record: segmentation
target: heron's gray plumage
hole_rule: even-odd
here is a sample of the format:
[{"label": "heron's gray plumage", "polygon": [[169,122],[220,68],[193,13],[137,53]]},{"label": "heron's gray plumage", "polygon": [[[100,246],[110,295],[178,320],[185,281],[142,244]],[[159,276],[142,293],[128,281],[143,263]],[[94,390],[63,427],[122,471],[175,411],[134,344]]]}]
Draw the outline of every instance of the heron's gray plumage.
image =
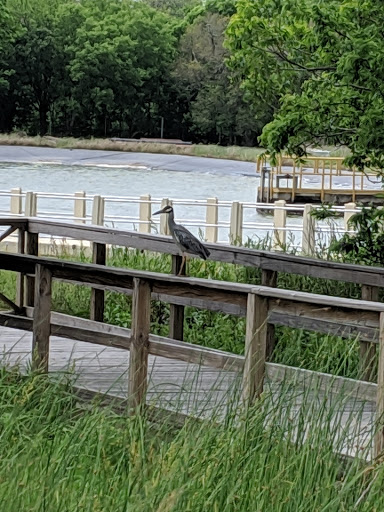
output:
[{"label": "heron's gray plumage", "polygon": [[194,254],[205,260],[209,257],[210,251],[186,228],[180,224],[177,224],[174,219],[174,212],[172,206],[166,206],[161,210],[153,214],[167,213],[168,217],[168,224],[170,232],[178,247],[182,253]]}]

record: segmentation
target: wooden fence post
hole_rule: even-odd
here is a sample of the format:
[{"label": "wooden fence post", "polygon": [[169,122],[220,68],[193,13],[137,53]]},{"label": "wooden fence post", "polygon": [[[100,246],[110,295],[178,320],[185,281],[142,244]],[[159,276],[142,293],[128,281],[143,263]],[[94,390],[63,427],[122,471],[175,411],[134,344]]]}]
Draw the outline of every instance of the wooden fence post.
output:
[{"label": "wooden fence post", "polygon": [[207,225],[205,231],[205,238],[207,242],[216,243],[218,238],[218,226],[217,228],[218,220],[218,201],[217,197],[207,199],[206,216],[206,223]]},{"label": "wooden fence post", "polygon": [[[169,337],[173,339],[179,340],[183,341],[184,325],[184,306],[180,305],[170,304],[170,321]],[[172,255],[172,274],[178,275],[182,264],[182,257],[179,255]],[[186,275],[186,266],[185,264],[182,270],[181,275]]]},{"label": "wooden fence post", "polygon": [[21,188],[13,188],[11,190],[10,207],[10,211],[11,215],[20,215],[22,212],[22,192]]},{"label": "wooden fence post", "polygon": [[[96,321],[103,322],[104,318],[105,296],[104,290],[92,288],[91,291],[90,314],[90,319]],[[106,245],[99,243],[93,243],[92,252],[92,262],[96,264],[106,265]]]},{"label": "wooden fence post", "polygon": [[279,200],[274,202],[275,207],[274,212],[274,223],[273,246],[274,250],[283,249],[286,244],[286,233],[285,229],[278,229],[286,227],[286,221],[287,213],[284,208],[286,205],[286,200]]},{"label": "wooden fence post", "polygon": [[[104,316],[105,292],[102,290],[91,288],[90,319],[96,321],[103,322]],[[92,224],[99,225],[104,225],[104,198],[96,194],[93,199],[92,220]],[[106,265],[106,244],[94,243],[92,245],[92,260],[94,264]]]},{"label": "wooden fence post", "polygon": [[[360,341],[360,364],[361,380],[374,381],[375,362],[376,352],[376,345],[377,344],[363,341]],[[361,296],[361,300],[374,301],[379,301],[379,287],[372,286],[366,285],[362,285]]]},{"label": "wooden fence post", "polygon": [[[25,305],[33,307],[34,306],[35,292],[35,276],[27,276],[25,286]],[[26,254],[36,256],[38,256],[38,233],[32,233],[26,232]]]},{"label": "wooden fence post", "polygon": [[26,193],[25,204],[25,216],[30,217],[35,217],[37,214],[37,197],[35,193],[33,192],[28,192]]},{"label": "wooden fence post", "polygon": [[383,424],[384,416],[384,313],[380,313],[379,332],[379,350],[378,373],[376,407],[376,432],[374,442],[374,456],[375,458],[382,454],[384,447],[384,422]]},{"label": "wooden fence post", "polygon": [[242,203],[238,202],[233,202],[231,207],[230,226],[229,238],[230,244],[235,245],[240,245],[242,242],[242,238],[243,208]]},{"label": "wooden fence post", "polygon": [[134,278],[132,306],[132,332],[130,350],[129,377],[128,388],[128,407],[132,415],[138,407],[145,405],[147,385],[148,355],[149,345],[150,322],[151,304],[151,289],[149,283],[138,278]]},{"label": "wooden fence post", "polygon": [[[160,234],[165,235],[170,235],[167,218],[167,215],[160,215]],[[172,201],[167,198],[163,198],[161,204],[161,209],[168,205],[172,206]]]},{"label": "wooden fence post", "polygon": [[[275,326],[272,324],[267,324],[266,343],[266,359],[269,360],[271,359],[276,343],[275,330]],[[261,276],[261,286],[267,286],[275,288],[277,287],[277,279],[278,275],[277,271],[263,269]]]},{"label": "wooden fence post", "polygon": [[144,233],[151,233],[151,196],[149,195],[140,195],[139,214],[139,218],[141,222],[139,224],[139,232]]},{"label": "wooden fence post", "polygon": [[315,251],[315,229],[316,225],[314,217],[311,214],[314,208],[312,204],[305,204],[303,214],[303,221],[302,244],[302,252],[304,255],[313,256]]},{"label": "wooden fence post", "polygon": [[[357,212],[353,211],[345,211],[344,214],[344,227],[346,231],[350,229],[348,225],[349,221],[349,219]],[[352,202],[348,203],[347,202],[344,206],[345,210],[356,210],[356,203]]]},{"label": "wooden fence post", "polygon": [[249,292],[247,302],[246,330],[245,343],[245,357],[242,388],[242,401],[246,407],[252,405],[262,392],[265,372],[266,347],[268,308],[268,299]]},{"label": "wooden fence post", "polygon": [[[16,283],[16,303],[19,308],[23,308],[24,304],[24,294],[25,278],[25,274],[21,273],[18,273]],[[18,254],[24,254],[25,250],[25,230],[22,228],[18,228]]]},{"label": "wooden fence post", "polygon": [[74,212],[75,222],[85,224],[86,222],[86,195],[85,191],[81,191],[74,194],[75,198],[74,203]]},{"label": "wooden fence post", "polygon": [[35,274],[36,278],[35,295],[35,301],[33,321],[32,361],[33,368],[42,370],[48,372],[49,355],[50,325],[51,309],[52,275],[50,270],[37,263]]},{"label": "wooden fence post", "polygon": [[93,199],[92,214],[92,224],[97,225],[103,226],[104,224],[104,216],[105,202],[103,197],[99,195],[95,195]]}]

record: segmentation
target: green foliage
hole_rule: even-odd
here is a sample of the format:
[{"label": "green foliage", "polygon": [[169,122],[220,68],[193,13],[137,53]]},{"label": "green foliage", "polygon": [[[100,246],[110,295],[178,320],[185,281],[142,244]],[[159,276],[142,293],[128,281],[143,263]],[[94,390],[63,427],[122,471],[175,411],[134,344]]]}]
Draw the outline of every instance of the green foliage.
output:
[{"label": "green foliage", "polygon": [[[347,461],[333,452],[344,450],[351,442],[341,432],[339,424],[340,411],[345,408],[345,397],[333,397],[331,406],[313,385],[311,392],[300,392],[300,409],[291,384],[281,388],[280,395],[265,393],[264,397],[243,416],[229,415],[226,422],[188,422],[180,429],[171,428],[171,419],[160,420],[155,428],[145,416],[118,415],[109,407],[102,408],[97,401],[85,404],[77,400],[66,378],[55,382],[42,375],[32,373],[22,378],[18,373],[0,369],[0,502],[2,512],[26,511],[63,512],[183,511],[198,512],[205,510],[232,512],[238,511],[289,512],[325,511],[330,512],[383,510],[384,500],[382,490],[384,471],[383,464],[364,465],[359,458]],[[354,432],[363,415],[356,406],[356,413],[343,428]],[[361,457],[369,455],[363,450]]]},{"label": "green foliage", "polygon": [[309,0],[239,0],[237,14],[233,17],[228,31],[229,43],[233,55],[232,64],[243,77],[244,85],[256,103],[264,97],[275,114],[274,120],[265,127],[261,140],[264,147],[272,154],[283,151],[300,156],[304,154],[308,144],[322,144],[347,145],[353,154],[348,158],[348,162],[363,169],[366,164],[382,169],[384,164],[382,111],[384,70],[381,57],[384,50],[382,30],[384,12],[380,1],[330,0],[325,1]]},{"label": "green foliage", "polygon": [[331,250],[336,253],[342,253],[347,261],[369,265],[377,265],[384,266],[384,253],[383,249],[384,245],[384,210],[380,208],[369,208],[363,207],[360,212],[353,215],[349,220],[349,227],[353,229],[357,233],[345,233],[341,239],[332,243]]}]

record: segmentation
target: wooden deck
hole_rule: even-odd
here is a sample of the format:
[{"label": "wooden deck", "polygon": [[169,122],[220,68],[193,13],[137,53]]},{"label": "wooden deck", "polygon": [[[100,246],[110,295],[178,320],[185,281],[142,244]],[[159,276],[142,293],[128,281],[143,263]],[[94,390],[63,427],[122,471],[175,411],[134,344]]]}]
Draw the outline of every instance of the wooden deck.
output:
[{"label": "wooden deck", "polygon": [[[233,371],[216,369],[157,356],[149,356],[149,361],[147,403],[171,411],[175,411],[201,418],[224,417],[229,406],[232,410],[237,398],[240,382],[240,374]],[[291,382],[280,383],[267,380],[264,393],[269,395],[269,399],[262,402],[272,411],[278,395],[283,393],[286,408],[278,414],[278,418],[271,413],[269,421],[272,427],[281,428],[287,421],[300,423],[299,417],[304,408],[311,418],[308,422],[308,435],[310,432],[311,420],[316,422],[316,418],[327,417],[334,430],[334,441],[341,453],[351,456],[359,455],[369,446],[367,458],[371,458],[372,431],[375,414],[375,403],[368,401],[362,401],[355,398],[346,398],[341,400],[334,394],[303,387]],[[77,387],[87,390],[124,398],[127,398],[129,359],[129,351],[52,336],[49,359],[49,370],[51,374],[63,373],[71,375]],[[0,361],[1,365],[18,366],[22,372],[30,366],[31,358],[32,333],[12,328],[0,327]],[[341,450],[339,439],[343,439]]]}]

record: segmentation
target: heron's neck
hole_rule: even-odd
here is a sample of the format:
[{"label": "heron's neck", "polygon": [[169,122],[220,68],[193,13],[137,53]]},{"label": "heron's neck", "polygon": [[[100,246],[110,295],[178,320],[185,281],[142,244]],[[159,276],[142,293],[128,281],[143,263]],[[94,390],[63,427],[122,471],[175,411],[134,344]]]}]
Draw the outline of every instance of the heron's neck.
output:
[{"label": "heron's neck", "polygon": [[169,227],[174,226],[175,224],[174,217],[174,213],[172,210],[168,215],[168,223]]}]

